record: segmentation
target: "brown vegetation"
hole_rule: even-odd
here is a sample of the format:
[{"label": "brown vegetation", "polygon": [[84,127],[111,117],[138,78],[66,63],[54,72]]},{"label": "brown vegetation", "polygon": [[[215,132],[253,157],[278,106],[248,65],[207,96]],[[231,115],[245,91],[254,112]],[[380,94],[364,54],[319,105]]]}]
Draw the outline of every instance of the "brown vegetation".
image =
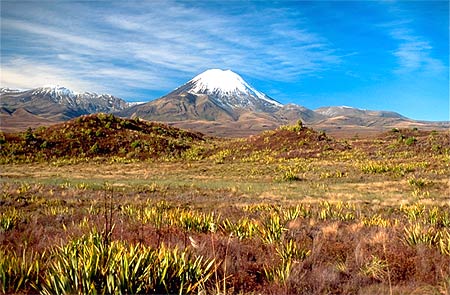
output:
[{"label": "brown vegetation", "polygon": [[194,142],[203,140],[203,136],[199,133],[188,132],[162,124],[144,121],[137,119],[122,119],[108,114],[98,114],[85,116],[46,128],[42,127],[34,131],[29,128],[26,132],[15,134],[4,134],[2,141],[1,157],[12,159],[28,159],[32,161],[46,160],[54,158],[67,157],[78,157],[119,156],[133,158],[150,158],[166,156],[175,156],[190,148],[190,145]]},{"label": "brown vegetation", "polygon": [[[206,139],[201,135],[138,120],[124,120],[105,115],[83,117],[51,128],[16,134],[6,134],[2,140],[0,188],[0,290],[4,293],[93,293],[86,286],[98,292],[133,293],[282,294],[445,294],[450,291],[450,213],[448,187],[450,145],[447,133],[413,130],[393,130],[372,139],[351,139],[340,141],[300,125],[289,126],[244,139]],[[68,277],[71,271],[82,283],[55,286],[48,282]],[[80,261],[60,271],[68,252]],[[96,268],[84,268],[94,257],[100,261]],[[95,155],[86,149],[96,144],[99,149]],[[72,151],[75,145],[84,150],[84,156]],[[149,144],[142,146],[130,147],[137,140]],[[120,278],[124,278],[108,282],[108,275]],[[156,268],[167,269],[163,274]],[[95,137],[98,130],[105,133]]]}]

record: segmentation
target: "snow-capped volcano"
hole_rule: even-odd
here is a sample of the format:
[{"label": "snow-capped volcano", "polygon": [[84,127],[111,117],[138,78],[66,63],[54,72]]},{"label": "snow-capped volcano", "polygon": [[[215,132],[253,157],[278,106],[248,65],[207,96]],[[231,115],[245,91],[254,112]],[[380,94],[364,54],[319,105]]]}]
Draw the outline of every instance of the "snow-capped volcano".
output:
[{"label": "snow-capped volcano", "polygon": [[164,121],[176,121],[197,120],[221,122],[235,122],[250,117],[257,117],[272,118],[283,106],[278,102],[252,87],[237,74],[230,70],[210,69],[196,76],[170,93],[156,100],[143,104],[131,107],[119,113],[121,116],[135,117],[135,116],[149,120]]},{"label": "snow-capped volcano", "polygon": [[193,84],[194,86],[189,92],[197,94],[205,94],[214,95],[222,99],[231,96],[238,96],[242,97],[247,96],[254,96],[271,104],[281,107],[282,105],[278,102],[270,98],[266,95],[260,92],[251,86],[237,74],[230,70],[210,69],[198,75],[188,82]]},{"label": "snow-capped volcano", "polygon": [[277,110],[282,107],[282,104],[272,99],[263,93],[250,86],[242,77],[230,70],[210,69],[198,75],[180,87],[175,90],[172,94],[189,93],[195,95],[206,95],[221,106],[236,109],[247,109],[257,111],[267,111],[272,112]]},{"label": "snow-capped volcano", "polygon": [[264,95],[250,86],[238,75],[230,70],[210,69],[198,75],[188,82],[194,83],[195,85],[192,90],[193,92],[202,93],[210,93],[208,94],[216,93],[222,95],[227,95],[238,92],[245,93],[251,93],[261,97]]}]

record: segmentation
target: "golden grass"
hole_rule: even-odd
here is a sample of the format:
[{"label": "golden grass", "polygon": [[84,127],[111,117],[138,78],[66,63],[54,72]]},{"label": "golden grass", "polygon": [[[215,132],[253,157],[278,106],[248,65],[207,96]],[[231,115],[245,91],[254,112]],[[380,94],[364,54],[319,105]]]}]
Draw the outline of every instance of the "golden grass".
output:
[{"label": "golden grass", "polygon": [[[375,294],[423,292],[431,294],[449,290],[450,262],[447,254],[447,235],[450,217],[444,213],[449,209],[450,170],[448,154],[421,153],[413,150],[392,155],[388,151],[355,149],[338,152],[327,152],[316,158],[282,159],[265,152],[246,159],[221,157],[219,152],[202,160],[191,161],[180,159],[119,163],[101,159],[79,162],[4,164],[0,166],[1,212],[3,230],[2,243],[8,246],[7,253],[21,253],[23,241],[39,252],[83,236],[93,228],[105,229],[115,223],[114,238],[132,245],[145,244],[156,248],[163,244],[190,250],[209,259],[219,258],[214,266],[217,286],[209,286],[209,291],[229,288],[230,293],[297,293],[301,290],[311,290],[310,294],[360,294],[371,292]],[[299,259],[285,258],[298,250],[308,254]]]}]

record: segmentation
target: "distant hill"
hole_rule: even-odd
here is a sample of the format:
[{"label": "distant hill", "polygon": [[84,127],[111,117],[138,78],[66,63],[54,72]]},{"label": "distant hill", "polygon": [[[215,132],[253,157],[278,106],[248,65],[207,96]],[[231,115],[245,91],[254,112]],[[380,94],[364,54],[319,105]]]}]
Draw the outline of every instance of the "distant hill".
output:
[{"label": "distant hill", "polygon": [[434,122],[413,120],[395,112],[387,111],[382,111],[366,110],[344,106],[336,107],[324,107],[316,109],[314,112],[321,115],[326,118],[318,121],[313,124],[314,128],[333,133],[335,135],[362,135],[375,134],[395,128],[418,128],[428,130],[448,130],[450,127],[450,122]]},{"label": "distant hill", "polygon": [[351,148],[347,145],[339,142],[326,134],[304,126],[296,124],[297,125],[285,125],[273,130],[265,131],[261,133],[247,137],[243,140],[239,140],[224,147],[234,151],[240,151],[236,153],[232,153],[232,157],[246,157],[256,153],[262,155],[269,153],[269,156],[284,158],[308,158],[320,156],[322,152],[333,151],[341,151]]}]

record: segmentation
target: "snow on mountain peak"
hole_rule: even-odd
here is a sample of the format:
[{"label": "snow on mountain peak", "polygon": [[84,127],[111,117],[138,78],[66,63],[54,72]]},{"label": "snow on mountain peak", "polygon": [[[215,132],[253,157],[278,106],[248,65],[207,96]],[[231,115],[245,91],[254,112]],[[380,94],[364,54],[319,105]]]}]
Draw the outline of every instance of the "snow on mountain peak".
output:
[{"label": "snow on mountain peak", "polygon": [[193,78],[187,83],[193,85],[189,92],[196,93],[208,94],[217,96],[221,98],[233,95],[241,97],[247,95],[254,96],[269,103],[278,107],[282,106],[281,104],[271,99],[251,86],[246,82],[237,74],[230,70],[210,69]]},{"label": "snow on mountain peak", "polygon": [[230,70],[210,69],[200,74],[192,79],[191,81],[195,83],[195,88],[194,86],[193,91],[201,92],[219,90],[223,92],[232,92],[238,90],[244,92],[251,90],[258,92],[251,87],[238,75]]},{"label": "snow on mountain peak", "polygon": [[75,98],[76,94],[75,92],[65,87],[58,85],[46,85],[46,86],[39,88],[36,89],[35,92],[39,92],[51,95],[53,97],[58,97],[67,96],[71,98]]}]

